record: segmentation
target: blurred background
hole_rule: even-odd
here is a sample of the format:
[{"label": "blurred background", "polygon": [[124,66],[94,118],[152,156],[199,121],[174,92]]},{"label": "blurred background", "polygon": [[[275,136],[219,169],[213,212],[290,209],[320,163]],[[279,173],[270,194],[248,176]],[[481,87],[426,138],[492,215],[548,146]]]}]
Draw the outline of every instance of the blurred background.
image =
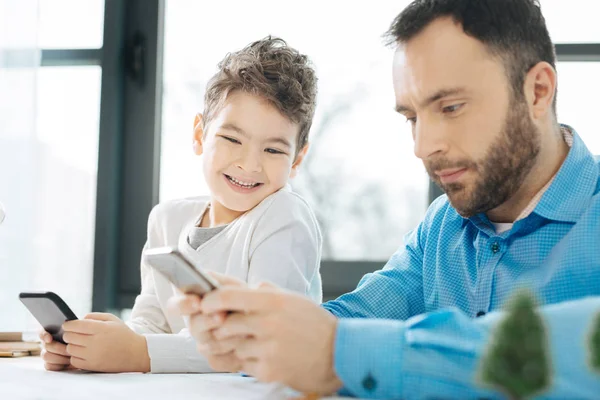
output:
[{"label": "blurred background", "polygon": [[[324,237],[322,273],[326,300],[353,289],[363,273],[379,269],[402,243],[403,235],[417,225],[431,200],[441,193],[431,185],[421,163],[413,156],[410,126],[395,113],[391,80],[392,50],[384,46],[381,37],[395,16],[410,2],[406,0],[378,0],[363,2],[305,0],[301,2],[262,0],[249,1],[151,0],[0,0],[0,201],[6,208],[6,219],[0,227],[0,330],[30,330],[36,325],[17,299],[20,290],[55,290],[80,316],[92,310],[119,312],[129,309],[140,289],[139,258],[146,235],[147,216],[154,204],[174,198],[207,194],[199,159],[191,151],[192,117],[202,110],[205,85],[223,56],[269,34],[279,36],[312,59],[320,80],[317,112],[311,133],[312,150],[293,187],[311,203],[319,218]],[[593,152],[600,155],[600,138],[597,121],[600,87],[600,35],[595,0],[540,0],[557,51],[559,80],[558,103],[559,121],[573,125]]]}]

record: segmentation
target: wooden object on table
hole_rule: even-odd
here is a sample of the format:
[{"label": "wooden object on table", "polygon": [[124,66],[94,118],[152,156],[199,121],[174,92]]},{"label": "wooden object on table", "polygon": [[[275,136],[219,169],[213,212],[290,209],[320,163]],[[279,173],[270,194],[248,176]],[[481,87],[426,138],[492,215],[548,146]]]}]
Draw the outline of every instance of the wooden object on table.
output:
[{"label": "wooden object on table", "polygon": [[18,332],[0,332],[0,357],[11,357],[34,356],[39,356],[41,352],[41,346],[39,342],[35,342],[23,341],[22,333]]}]

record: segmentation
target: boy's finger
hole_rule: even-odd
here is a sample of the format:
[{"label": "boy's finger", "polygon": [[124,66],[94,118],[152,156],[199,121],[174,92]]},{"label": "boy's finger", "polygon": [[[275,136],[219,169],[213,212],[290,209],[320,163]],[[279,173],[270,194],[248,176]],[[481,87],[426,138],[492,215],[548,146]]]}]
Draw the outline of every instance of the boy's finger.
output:
[{"label": "boy's finger", "polygon": [[41,331],[39,334],[39,337],[41,341],[45,343],[51,343],[53,339],[51,335],[45,331]]},{"label": "boy's finger", "polygon": [[61,365],[70,365],[70,357],[68,357],[61,355],[45,351],[43,351],[41,357],[42,359],[45,363]]},{"label": "boy's finger", "polygon": [[68,357],[69,355],[66,350],[66,345],[59,342],[54,341],[45,345],[45,347],[46,351],[52,353],[61,355],[66,356]]},{"label": "boy's finger", "polygon": [[94,312],[96,313],[91,313],[87,314],[84,318],[86,320],[107,321],[111,321],[116,322],[120,321],[120,319],[114,315],[109,313],[102,313]]},{"label": "boy's finger", "polygon": [[66,349],[68,353],[71,357],[75,357],[81,359],[86,359],[86,358],[88,354],[87,349],[86,347],[70,344],[68,345],[67,345]]},{"label": "boy's finger", "polygon": [[63,324],[63,330],[66,332],[74,332],[82,334],[86,334],[90,335],[95,334],[101,331],[105,328],[105,321],[101,321],[89,319],[84,319],[80,320],[74,320],[68,321]]},{"label": "boy's finger", "polygon": [[68,344],[73,344],[81,346],[85,346],[89,344],[90,340],[90,339],[94,336],[90,335],[81,334],[73,332],[65,332],[63,336],[63,340]]},{"label": "boy's finger", "polygon": [[68,365],[62,364],[44,363],[44,368],[49,371],[61,371],[66,369],[70,366]]}]

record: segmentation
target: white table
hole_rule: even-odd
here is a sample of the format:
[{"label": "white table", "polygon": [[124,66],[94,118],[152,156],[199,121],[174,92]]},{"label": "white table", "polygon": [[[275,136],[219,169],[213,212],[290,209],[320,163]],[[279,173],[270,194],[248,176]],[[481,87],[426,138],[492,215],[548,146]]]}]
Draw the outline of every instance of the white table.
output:
[{"label": "white table", "polygon": [[106,374],[77,371],[49,372],[44,369],[42,361],[39,357],[25,357],[21,358],[0,358],[0,400],[83,400],[94,399],[111,400],[132,399],[155,400],[237,399],[250,400],[283,400],[303,398],[297,394],[281,385],[260,383],[252,378],[243,377],[238,374],[144,374],[138,373]]}]

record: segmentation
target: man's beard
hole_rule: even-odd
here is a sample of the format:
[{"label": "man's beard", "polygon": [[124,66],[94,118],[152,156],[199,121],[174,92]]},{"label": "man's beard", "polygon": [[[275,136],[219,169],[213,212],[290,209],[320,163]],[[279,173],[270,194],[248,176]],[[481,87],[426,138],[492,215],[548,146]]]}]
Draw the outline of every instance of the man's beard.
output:
[{"label": "man's beard", "polygon": [[[525,100],[513,97],[501,132],[486,152],[485,157],[480,161],[466,160],[454,161],[444,158],[435,159],[424,163],[428,173],[433,181],[447,194],[451,204],[461,216],[467,218],[480,213],[484,213],[496,208],[511,198],[519,189],[535,164],[540,151],[540,133],[529,116]],[[458,182],[443,184],[434,172],[452,168],[467,168],[476,173],[478,177],[470,189],[463,184]]]}]

